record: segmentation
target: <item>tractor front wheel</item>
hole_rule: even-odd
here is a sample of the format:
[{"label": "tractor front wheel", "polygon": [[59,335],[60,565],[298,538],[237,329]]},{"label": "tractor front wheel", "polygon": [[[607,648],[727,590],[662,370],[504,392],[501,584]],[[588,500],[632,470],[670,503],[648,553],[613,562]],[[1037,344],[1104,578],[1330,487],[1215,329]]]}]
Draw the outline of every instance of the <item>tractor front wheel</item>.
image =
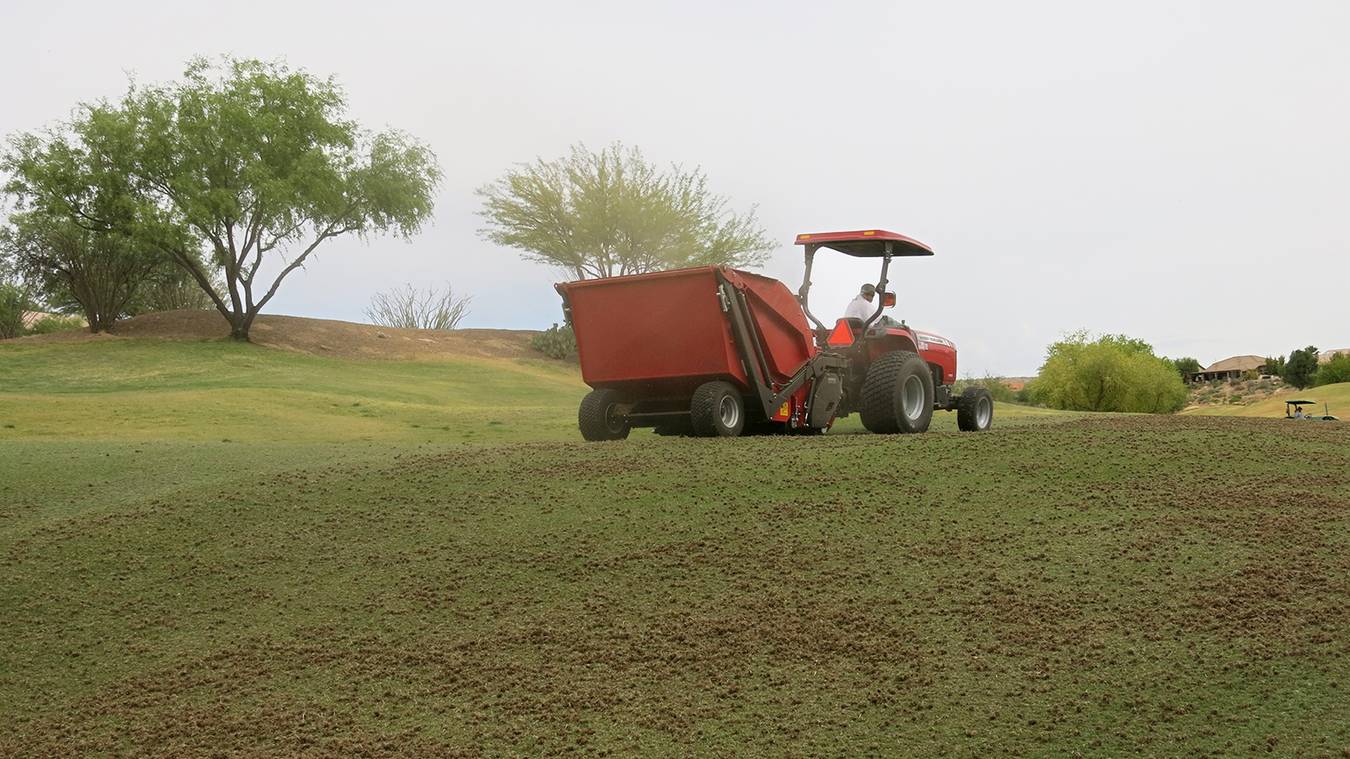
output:
[{"label": "tractor front wheel", "polygon": [[739,390],[730,383],[722,381],[704,383],[696,389],[692,398],[690,408],[690,420],[694,434],[703,437],[735,437],[740,435],[745,428],[746,416],[745,404]]},{"label": "tractor front wheel", "polygon": [[992,426],[993,406],[992,396],[987,389],[980,387],[971,387],[966,389],[958,399],[957,404],[957,416],[958,428],[962,431],[970,432],[987,430]]},{"label": "tractor front wheel", "polygon": [[868,370],[864,380],[860,413],[864,426],[873,433],[885,434],[925,432],[928,428],[933,414],[935,392],[932,374],[927,364],[917,354],[906,351],[895,351],[879,357]]},{"label": "tractor front wheel", "polygon": [[630,430],[629,424],[624,414],[625,410],[617,393],[608,389],[596,389],[587,394],[583,399],[579,408],[578,416],[579,428],[584,439],[593,442],[626,439]]}]

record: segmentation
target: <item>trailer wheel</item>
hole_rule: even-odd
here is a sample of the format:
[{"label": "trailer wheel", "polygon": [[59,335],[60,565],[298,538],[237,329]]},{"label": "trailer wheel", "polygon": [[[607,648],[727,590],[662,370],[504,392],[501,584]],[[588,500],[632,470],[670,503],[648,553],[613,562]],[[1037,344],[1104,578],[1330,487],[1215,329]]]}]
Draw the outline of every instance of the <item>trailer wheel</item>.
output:
[{"label": "trailer wheel", "polygon": [[885,434],[925,432],[928,428],[932,418],[935,392],[932,374],[928,366],[917,354],[906,351],[894,351],[878,358],[868,370],[864,380],[860,413],[864,426],[873,433]]},{"label": "trailer wheel", "polygon": [[986,388],[978,387],[970,387],[964,391],[957,401],[957,416],[958,428],[962,431],[970,432],[987,430],[992,426],[993,404],[992,396]]},{"label": "trailer wheel", "polygon": [[746,413],[744,401],[738,389],[730,383],[722,381],[704,383],[696,389],[691,400],[691,413],[690,418],[694,435],[705,437],[735,437],[740,435],[744,429],[746,421]]},{"label": "trailer wheel", "polygon": [[578,415],[579,428],[584,439],[591,442],[626,439],[631,428],[623,415],[623,410],[618,394],[608,389],[596,389],[586,395],[580,405]]}]

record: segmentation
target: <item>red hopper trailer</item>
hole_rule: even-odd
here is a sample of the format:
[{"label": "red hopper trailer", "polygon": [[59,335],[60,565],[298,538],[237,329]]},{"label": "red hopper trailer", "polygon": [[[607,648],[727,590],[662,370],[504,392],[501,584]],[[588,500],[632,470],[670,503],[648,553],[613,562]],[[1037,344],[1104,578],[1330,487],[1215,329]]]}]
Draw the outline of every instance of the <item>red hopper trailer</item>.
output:
[{"label": "red hopper trailer", "polygon": [[[866,427],[875,432],[918,432],[927,429],[934,408],[957,410],[961,429],[987,429],[992,419],[992,402],[985,390],[973,389],[957,399],[948,392],[956,374],[956,347],[944,338],[881,318],[882,309],[895,303],[885,278],[893,255],[932,255],[926,246],[892,232],[870,231],[798,236],[798,243],[806,246],[806,278],[796,296],[778,280],[726,267],[711,266],[559,284],[564,312],[576,335],[583,378],[593,389],[580,404],[579,427],[586,440],[622,439],[632,427],[654,426],[658,433],[735,436],[747,431],[817,433],[827,430],[836,418],[858,410]],[[809,313],[808,300],[812,259],[820,247],[883,260],[876,311],[869,320],[840,319],[831,330]]]}]

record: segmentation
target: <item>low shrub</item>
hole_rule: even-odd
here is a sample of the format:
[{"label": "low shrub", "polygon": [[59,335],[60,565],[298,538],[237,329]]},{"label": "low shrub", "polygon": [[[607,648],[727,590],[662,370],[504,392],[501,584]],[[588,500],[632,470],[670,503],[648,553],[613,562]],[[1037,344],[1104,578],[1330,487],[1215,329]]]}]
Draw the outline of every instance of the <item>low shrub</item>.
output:
[{"label": "low shrub", "polygon": [[45,334],[83,329],[87,326],[84,321],[78,317],[65,315],[49,315],[35,322],[28,330],[28,334]]},{"label": "low shrub", "polygon": [[577,361],[577,349],[575,335],[571,326],[566,324],[560,325],[555,323],[548,329],[534,336],[531,340],[531,347],[551,358],[560,360]]},{"label": "low shrub", "polygon": [[1102,335],[1092,339],[1085,330],[1067,335],[1047,348],[1047,357],[1031,387],[1031,398],[1039,404],[1059,409],[1146,413],[1172,413],[1181,409],[1186,403],[1189,391],[1172,362],[1155,356],[1149,343],[1122,335]]}]

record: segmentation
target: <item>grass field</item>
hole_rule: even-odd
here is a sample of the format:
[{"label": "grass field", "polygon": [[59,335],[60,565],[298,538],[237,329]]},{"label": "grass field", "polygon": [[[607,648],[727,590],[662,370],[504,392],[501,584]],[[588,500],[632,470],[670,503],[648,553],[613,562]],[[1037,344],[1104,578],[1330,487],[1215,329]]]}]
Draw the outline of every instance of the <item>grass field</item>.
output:
[{"label": "grass field", "polygon": [[1184,413],[1189,415],[1212,416],[1242,416],[1278,419],[1283,418],[1286,412],[1285,401],[1295,399],[1316,401],[1316,406],[1304,409],[1319,415],[1323,414],[1325,403],[1332,415],[1339,417],[1343,421],[1350,420],[1350,383],[1339,383],[1301,390],[1289,388],[1273,396],[1248,405],[1234,404],[1201,406],[1188,409]]},{"label": "grass field", "polygon": [[0,345],[0,737],[0,755],[459,754],[764,754],[1341,755],[1350,750],[1350,528],[1350,426],[1229,418],[1082,416],[1000,406],[994,432],[962,436],[945,413],[930,435],[884,438],[858,433],[853,419],[825,438],[668,439],[640,433],[621,443],[585,445],[575,439],[575,406],[584,388],[571,370],[543,361],[492,359],[410,363],[334,360],[222,342],[118,341],[57,345]]}]

